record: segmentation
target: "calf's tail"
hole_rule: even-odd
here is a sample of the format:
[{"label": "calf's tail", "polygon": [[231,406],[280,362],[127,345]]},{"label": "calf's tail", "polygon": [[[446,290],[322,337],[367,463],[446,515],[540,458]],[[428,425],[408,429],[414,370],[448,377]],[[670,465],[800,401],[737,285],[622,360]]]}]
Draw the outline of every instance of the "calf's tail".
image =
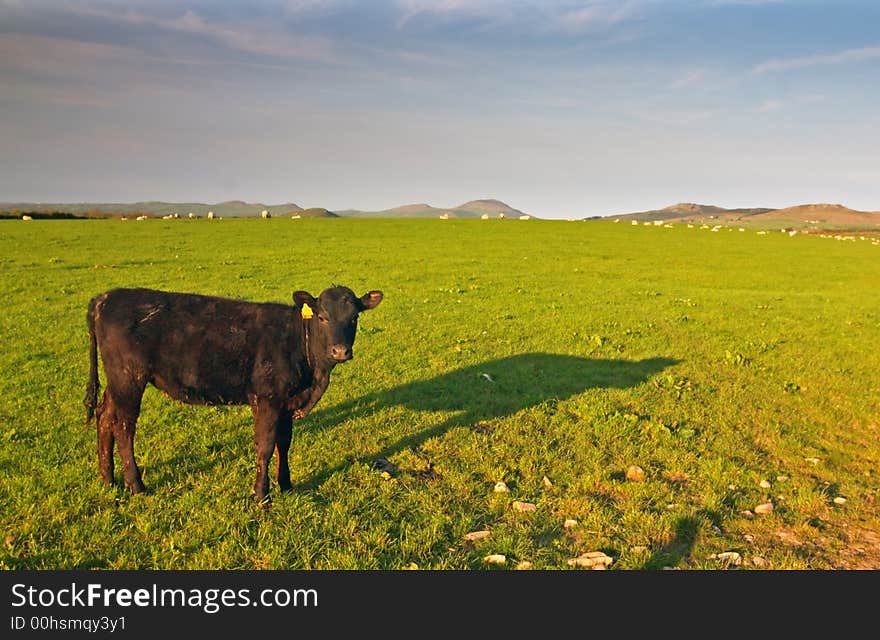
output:
[{"label": "calf's tail", "polygon": [[89,304],[86,317],[90,344],[89,349],[90,367],[88,384],[85,396],[83,401],[86,411],[86,425],[93,419],[97,405],[100,386],[98,374],[98,359],[97,344],[95,332],[95,323],[96,307],[98,298],[93,298]]}]

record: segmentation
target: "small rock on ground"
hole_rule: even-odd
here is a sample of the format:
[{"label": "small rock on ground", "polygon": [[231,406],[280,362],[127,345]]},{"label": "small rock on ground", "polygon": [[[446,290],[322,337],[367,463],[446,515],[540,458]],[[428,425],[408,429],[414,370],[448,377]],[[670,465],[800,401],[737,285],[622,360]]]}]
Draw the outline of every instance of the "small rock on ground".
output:
[{"label": "small rock on ground", "polygon": [[479,531],[468,532],[464,537],[465,540],[470,541],[474,541],[482,539],[487,537],[490,535],[490,531],[486,530],[477,530]]},{"label": "small rock on ground", "polygon": [[645,471],[640,466],[636,465],[632,465],[627,468],[626,473],[626,479],[632,481],[637,482],[644,481],[645,477]]},{"label": "small rock on ground", "polygon": [[767,503],[759,504],[754,508],[754,512],[758,514],[764,514],[771,513],[774,508],[773,503],[769,502]]},{"label": "small rock on ground", "polygon": [[513,509],[519,512],[531,512],[536,511],[536,506],[532,503],[525,502],[519,501],[515,501],[511,504]]},{"label": "small rock on ground", "polygon": [[570,559],[566,562],[569,566],[582,567],[597,570],[604,570],[608,566],[613,563],[613,559],[602,552],[597,551],[586,552],[575,558]]},{"label": "small rock on ground", "polygon": [[737,552],[733,551],[729,551],[716,554],[712,554],[707,558],[712,559],[716,559],[729,564],[732,565],[738,566],[742,564],[742,560],[741,555]]},{"label": "small rock on ground", "polygon": [[509,492],[509,489],[505,483],[500,481],[495,483],[493,491],[497,493],[504,493]]},{"label": "small rock on ground", "polygon": [[506,556],[502,554],[491,554],[484,557],[484,562],[492,564],[506,564]]}]

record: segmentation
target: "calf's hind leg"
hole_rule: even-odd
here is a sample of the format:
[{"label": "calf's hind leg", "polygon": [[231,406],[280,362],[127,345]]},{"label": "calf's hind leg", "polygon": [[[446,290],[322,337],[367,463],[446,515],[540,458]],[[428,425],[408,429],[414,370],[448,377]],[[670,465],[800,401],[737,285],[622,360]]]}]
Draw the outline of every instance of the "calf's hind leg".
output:
[{"label": "calf's hind leg", "polygon": [[114,459],[113,455],[114,439],[114,423],[116,419],[115,408],[108,394],[105,390],[96,412],[97,420],[99,474],[101,479],[105,484],[114,485]]},{"label": "calf's hind leg", "polygon": [[[134,439],[137,421],[143,392],[143,388],[137,389],[133,388],[123,392],[117,392],[108,387],[105,391],[105,396],[107,403],[112,409],[112,417],[108,419],[112,426],[112,437],[109,441],[111,447],[114,438],[118,449],[123,467],[125,485],[133,494],[144,493],[146,489],[142,481],[140,470],[136,463],[134,453]],[[111,463],[111,478],[112,476],[112,461]]]}]

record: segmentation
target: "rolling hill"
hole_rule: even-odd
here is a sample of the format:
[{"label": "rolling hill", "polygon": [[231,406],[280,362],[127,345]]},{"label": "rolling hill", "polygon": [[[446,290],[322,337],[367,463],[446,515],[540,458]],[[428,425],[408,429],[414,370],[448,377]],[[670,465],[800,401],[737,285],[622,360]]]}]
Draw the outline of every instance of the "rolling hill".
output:
[{"label": "rolling hill", "polygon": [[385,210],[369,211],[352,209],[332,212],[320,207],[305,209],[293,203],[270,205],[233,200],[214,204],[200,203],[173,203],[158,201],[150,201],[130,203],[60,203],[0,202],[0,212],[56,212],[73,214],[84,217],[95,217],[147,215],[157,217],[177,213],[184,218],[190,213],[203,218],[211,210],[216,217],[260,217],[263,210],[268,211],[272,217],[290,217],[296,214],[303,218],[312,217],[416,218],[437,218],[444,216],[451,218],[479,218],[484,214],[497,219],[502,213],[506,217],[519,217],[524,213],[496,199],[480,199],[469,201],[452,208],[440,208],[424,203],[408,204]]},{"label": "rolling hill", "polygon": [[341,216],[352,217],[391,218],[429,218],[440,217],[444,215],[450,218],[478,218],[485,214],[493,218],[497,218],[503,213],[505,217],[518,217],[525,214],[521,211],[511,207],[502,201],[494,199],[480,199],[466,202],[455,207],[449,208],[440,208],[424,203],[409,204],[389,209],[376,211],[347,210],[338,212]]},{"label": "rolling hill", "polygon": [[722,217],[729,219],[735,219],[747,216],[759,215],[774,210],[769,208],[752,208],[726,209],[718,206],[692,203],[678,203],[661,209],[610,216],[624,220],[652,221],[657,220],[699,220]]},{"label": "rolling hill", "polygon": [[781,209],[763,208],[747,208],[727,209],[711,205],[688,203],[679,203],[662,209],[609,216],[605,218],[640,221],[693,222],[721,224],[735,223],[743,226],[766,227],[781,226],[822,229],[851,229],[880,230],[880,212],[870,212],[853,210],[839,204],[806,204]]},{"label": "rolling hill", "polygon": [[320,207],[316,207],[295,211],[288,212],[288,217],[299,218],[336,218],[341,217],[336,213]]},{"label": "rolling hill", "polygon": [[130,203],[48,203],[0,202],[0,211],[64,212],[83,215],[92,214],[106,214],[132,216],[137,215],[150,215],[158,217],[175,213],[185,218],[190,212],[203,218],[210,210],[218,217],[260,217],[263,210],[269,211],[274,217],[303,209],[294,203],[271,205],[234,200],[214,204],[200,203],[173,203],[158,201],[150,201]]},{"label": "rolling hill", "polygon": [[336,212],[341,216],[346,217],[387,218],[428,218],[439,217],[443,214],[449,212],[449,210],[434,207],[425,203],[414,203],[400,206],[385,210],[367,211],[353,209]]},{"label": "rolling hill", "polygon": [[839,204],[807,204],[781,209],[773,210],[761,215],[759,219],[786,222],[804,222],[812,225],[827,226],[868,227],[875,226],[880,228],[880,212],[872,212],[853,210]]}]

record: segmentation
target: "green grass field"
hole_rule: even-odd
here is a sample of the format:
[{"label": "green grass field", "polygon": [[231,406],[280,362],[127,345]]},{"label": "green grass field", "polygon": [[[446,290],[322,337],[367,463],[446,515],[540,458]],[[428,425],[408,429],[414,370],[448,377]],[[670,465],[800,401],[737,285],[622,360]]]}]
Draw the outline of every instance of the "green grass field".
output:
[{"label": "green grass field", "polygon": [[[880,450],[880,248],[869,241],[844,242],[783,234],[635,226],[608,222],[437,220],[226,220],[0,222],[3,310],[0,319],[0,566],[7,569],[512,569],[527,561],[536,569],[569,569],[568,560],[588,551],[602,551],[614,560],[609,569],[716,569],[733,565],[716,554],[737,552],[743,569],[880,569],[880,515],[876,504]],[[318,293],[333,283],[385,292],[383,305],[362,316],[353,360],[336,368],[329,390],[308,419],[295,423],[290,458],[295,491],[281,495],[273,481],[271,508],[261,511],[250,496],[255,466],[250,408],[190,406],[171,401],[151,387],[145,397],[134,447],[149,494],[135,497],[98,481],[95,427],[84,425],[83,399],[89,366],[85,308],[92,295],[117,286],[139,286],[287,303],[296,288]],[[488,529],[490,536],[467,542],[465,533]],[[512,509],[515,500],[535,504],[532,513]],[[505,565],[484,562],[489,554],[506,555]],[[642,467],[643,478],[627,478],[631,465]],[[755,506],[768,503],[773,512],[755,514]],[[510,492],[493,492],[496,482],[505,482]]]}]

